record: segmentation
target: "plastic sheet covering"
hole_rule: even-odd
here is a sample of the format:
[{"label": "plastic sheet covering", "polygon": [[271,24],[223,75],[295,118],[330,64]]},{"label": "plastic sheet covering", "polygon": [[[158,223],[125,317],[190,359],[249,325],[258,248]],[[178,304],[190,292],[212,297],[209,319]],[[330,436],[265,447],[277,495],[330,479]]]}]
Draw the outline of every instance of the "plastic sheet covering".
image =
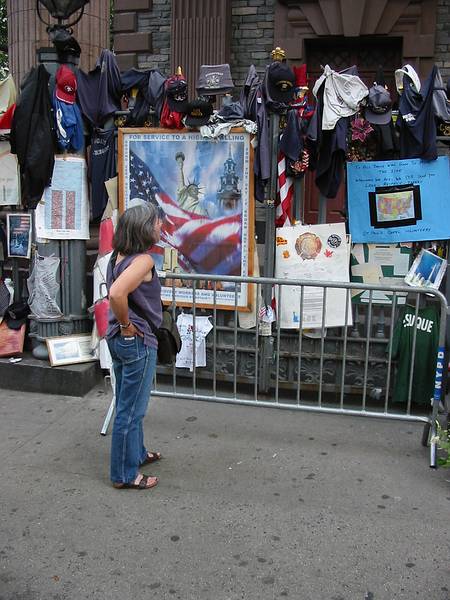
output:
[{"label": "plastic sheet covering", "polygon": [[94,303],[106,297],[107,293],[106,281],[107,271],[108,264],[112,253],[102,256],[98,257],[94,266],[93,273],[93,301]]},{"label": "plastic sheet covering", "polygon": [[61,317],[62,313],[57,303],[56,299],[59,289],[59,284],[57,281],[57,273],[60,262],[59,258],[52,256],[40,256],[36,252],[33,265],[33,270],[27,282],[29,293],[29,300],[28,300],[32,315],[41,318],[54,318]]}]

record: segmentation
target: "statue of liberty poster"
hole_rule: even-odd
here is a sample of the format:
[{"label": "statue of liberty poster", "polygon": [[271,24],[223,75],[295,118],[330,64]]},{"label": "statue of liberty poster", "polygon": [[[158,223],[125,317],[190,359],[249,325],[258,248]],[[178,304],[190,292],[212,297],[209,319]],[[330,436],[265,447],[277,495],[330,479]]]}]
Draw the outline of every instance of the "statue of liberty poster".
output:
[{"label": "statue of liberty poster", "polygon": [[[252,266],[254,231],[254,210],[251,135],[236,129],[220,139],[203,138],[198,132],[154,129],[119,129],[119,206],[121,211],[138,202],[151,202],[157,206],[163,219],[161,242],[151,250],[159,272],[188,273],[245,277],[252,275]],[[193,288],[196,288],[195,301],[198,306],[210,306],[214,303],[222,308],[249,310],[248,283],[218,281],[215,286],[205,278],[204,282],[173,278],[163,290],[163,299],[174,299],[178,305],[191,305],[193,301]]]}]

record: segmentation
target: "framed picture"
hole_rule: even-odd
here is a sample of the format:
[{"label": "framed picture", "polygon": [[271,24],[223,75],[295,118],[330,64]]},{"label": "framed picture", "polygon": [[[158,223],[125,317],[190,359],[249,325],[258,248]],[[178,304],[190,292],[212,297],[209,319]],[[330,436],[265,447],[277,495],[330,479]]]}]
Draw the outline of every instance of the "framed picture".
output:
[{"label": "framed picture", "polygon": [[435,289],[439,289],[442,280],[447,269],[447,261],[427,250],[422,249],[414,261],[409,271],[405,277],[405,282],[411,286],[426,287]]},{"label": "framed picture", "polygon": [[402,185],[396,186],[375,187],[375,192],[369,192],[369,198],[371,225],[375,228],[386,228],[416,225],[417,221],[422,220],[422,215],[420,197],[420,187],[417,185]]},{"label": "framed picture", "polygon": [[[158,272],[170,271],[183,273],[240,276],[253,275],[254,233],[253,156],[250,134],[236,128],[221,139],[204,139],[199,132],[185,130],[141,129],[119,129],[119,207],[121,212],[138,200],[152,203],[159,208],[163,221],[160,243],[151,249]],[[217,282],[215,300],[216,308],[250,311],[250,285]],[[162,301],[175,301],[178,306],[192,306],[194,299],[194,282],[179,279],[163,282]],[[198,307],[211,307],[214,303],[214,285],[210,282],[198,282],[195,288],[195,302]]]},{"label": "framed picture", "polygon": [[91,347],[91,334],[78,334],[70,336],[63,336],[46,338],[46,342],[51,366],[57,366],[81,363],[97,360]]},{"label": "framed picture", "polygon": [[30,259],[31,249],[31,213],[7,213],[7,237],[8,257],[26,258]]}]

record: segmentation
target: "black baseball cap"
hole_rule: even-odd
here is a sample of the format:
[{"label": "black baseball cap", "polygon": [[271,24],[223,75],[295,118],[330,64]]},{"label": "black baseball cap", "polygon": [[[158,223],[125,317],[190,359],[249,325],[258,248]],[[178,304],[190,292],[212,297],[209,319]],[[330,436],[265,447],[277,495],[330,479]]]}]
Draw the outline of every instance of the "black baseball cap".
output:
[{"label": "black baseball cap", "polygon": [[188,87],[186,79],[181,75],[176,75],[169,78],[166,82],[166,96],[168,105],[171,110],[181,113],[185,113],[188,105]]},{"label": "black baseball cap", "polygon": [[213,108],[212,104],[208,101],[199,98],[195,100],[190,102],[189,102],[187,106],[186,113],[185,124],[190,127],[198,127],[207,124],[213,112]]},{"label": "black baseball cap", "polygon": [[369,89],[369,93],[367,101],[367,106],[365,112],[365,116],[366,120],[373,124],[382,125],[388,124],[391,120],[392,114],[392,100],[389,91],[382,85],[375,84]]},{"label": "black baseball cap", "polygon": [[4,319],[7,325],[11,329],[18,330],[27,320],[28,314],[30,313],[30,309],[26,301],[18,301],[11,304],[7,309],[4,315]]},{"label": "black baseball cap", "polygon": [[267,88],[270,96],[270,100],[287,104],[293,100],[296,80],[293,70],[285,63],[276,61],[270,64],[267,71]]}]

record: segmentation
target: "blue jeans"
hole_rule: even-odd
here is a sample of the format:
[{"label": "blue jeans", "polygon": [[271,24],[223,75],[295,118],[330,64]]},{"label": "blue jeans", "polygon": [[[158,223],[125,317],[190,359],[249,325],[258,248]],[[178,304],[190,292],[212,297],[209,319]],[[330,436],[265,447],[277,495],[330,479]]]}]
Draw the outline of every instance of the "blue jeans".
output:
[{"label": "blue jeans", "polygon": [[144,445],[142,421],[146,413],[156,366],[157,350],[144,344],[141,336],[124,337],[119,334],[108,340],[108,346],[112,357],[114,372],[116,380],[116,411],[112,434],[110,475],[113,483],[131,483],[136,479],[139,466],[147,456],[147,451]]}]

